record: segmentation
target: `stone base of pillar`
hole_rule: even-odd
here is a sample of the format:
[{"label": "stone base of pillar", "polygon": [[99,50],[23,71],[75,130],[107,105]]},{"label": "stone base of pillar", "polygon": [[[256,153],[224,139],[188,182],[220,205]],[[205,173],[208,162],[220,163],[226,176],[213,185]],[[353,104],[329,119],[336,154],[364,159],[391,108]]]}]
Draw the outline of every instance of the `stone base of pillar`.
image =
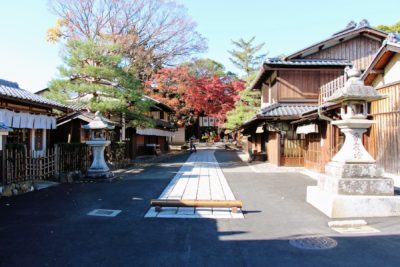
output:
[{"label": "stone base of pillar", "polygon": [[400,196],[383,196],[353,195],[339,195],[322,190],[317,186],[309,186],[307,189],[307,202],[314,206],[330,218],[342,218],[365,217],[377,217],[400,216]]},{"label": "stone base of pillar", "polygon": [[382,195],[389,196],[394,196],[394,184],[393,179],[389,178],[361,178],[357,177],[347,178],[339,178],[321,174],[318,177],[318,186],[321,190],[326,191],[333,194],[346,195],[374,195],[378,196]]},{"label": "stone base of pillar", "polygon": [[330,176],[344,178],[358,177],[359,178],[368,178],[381,177],[383,172],[381,168],[378,168],[375,163],[348,163],[336,162],[332,161],[325,165],[325,173]]}]

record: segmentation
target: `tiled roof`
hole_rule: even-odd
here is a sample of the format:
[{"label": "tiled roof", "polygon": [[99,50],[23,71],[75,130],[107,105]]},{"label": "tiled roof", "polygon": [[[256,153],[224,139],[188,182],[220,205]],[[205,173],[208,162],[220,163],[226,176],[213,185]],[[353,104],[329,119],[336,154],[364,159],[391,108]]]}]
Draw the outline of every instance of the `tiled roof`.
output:
[{"label": "tiled roof", "polygon": [[[79,119],[89,123],[94,120],[95,116],[95,114],[91,112],[79,111],[75,111],[75,112],[68,114],[58,118],[57,121],[57,126],[67,123],[72,120],[77,119]],[[120,126],[120,124],[116,122],[110,120],[106,118],[103,118],[103,121],[116,126]]]},{"label": "tiled roof", "polygon": [[75,111],[88,110],[90,110],[88,105],[84,103],[78,102],[74,102],[72,101],[67,104],[68,108],[69,108]]},{"label": "tiled roof", "polygon": [[156,106],[160,107],[163,111],[168,112],[174,112],[174,109],[166,104],[163,103],[158,100],[146,95],[143,95],[143,99],[151,101],[155,103],[155,107]]},{"label": "tiled roof", "polygon": [[316,105],[308,104],[292,104],[276,103],[271,105],[270,105],[260,110],[259,114],[258,112],[258,117],[270,117],[299,116],[304,113],[312,110],[316,108],[317,107]]},{"label": "tiled roof", "polygon": [[17,83],[8,81],[6,80],[0,79],[0,96],[12,98],[18,100],[29,102],[50,106],[56,108],[61,108],[65,109],[67,107],[57,102],[43,97],[35,94],[23,89],[21,89]]},{"label": "tiled roof", "polygon": [[350,61],[346,60],[316,59],[301,59],[285,60],[277,58],[268,58],[265,62],[266,65],[275,65],[296,66],[349,66],[353,64]]},{"label": "tiled roof", "polygon": [[286,57],[285,59],[291,59],[299,57],[303,57],[307,55],[313,54],[318,51],[320,47],[328,45],[330,47],[339,43],[345,39],[350,39],[364,33],[367,35],[374,36],[382,40],[386,38],[387,33],[383,31],[376,28],[371,27],[367,20],[363,20],[357,25],[356,23],[352,22],[347,25],[346,28],[319,42],[315,43],[292,54]]},{"label": "tiled roof", "polygon": [[396,33],[389,33],[387,37],[378,51],[362,75],[361,78],[367,85],[371,85],[374,80],[379,73],[377,72],[373,72],[373,70],[383,70],[392,58],[391,53],[399,53],[400,49],[400,34]]}]

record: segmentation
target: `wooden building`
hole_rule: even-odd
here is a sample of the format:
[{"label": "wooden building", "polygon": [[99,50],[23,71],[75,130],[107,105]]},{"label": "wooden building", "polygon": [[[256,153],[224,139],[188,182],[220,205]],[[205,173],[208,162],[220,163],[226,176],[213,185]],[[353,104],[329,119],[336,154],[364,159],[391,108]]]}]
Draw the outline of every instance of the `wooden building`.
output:
[{"label": "wooden building", "polygon": [[400,36],[390,33],[387,39],[379,50],[374,58],[364,73],[362,77],[366,85],[374,86],[379,93],[387,96],[387,98],[371,103],[370,113],[372,117],[376,122],[372,127],[366,143],[369,151],[377,161],[378,166],[384,169],[387,174],[400,175]]},{"label": "wooden building", "polygon": [[343,138],[336,127],[331,126],[329,121],[337,117],[336,107],[325,101],[334,91],[343,86],[346,80],[344,69],[349,66],[364,70],[368,67],[388,34],[369,26],[368,22],[364,20],[357,25],[353,22],[349,23],[346,28],[319,42],[298,51],[282,59],[270,59],[266,61],[250,87],[253,90],[261,90],[261,110],[252,120],[244,123],[240,129],[246,134],[250,136],[249,141],[250,151],[257,153],[265,153],[268,160],[273,164],[287,166],[305,166],[321,172],[333,153],[338,149]]},{"label": "wooden building", "polygon": [[17,83],[0,79],[0,122],[6,126],[11,128],[12,130],[6,138],[6,142],[26,145],[28,149],[38,155],[43,154],[49,146],[51,141],[50,132],[56,129],[56,110],[67,111],[67,107],[61,104],[30,92],[19,87]]},{"label": "wooden building", "polygon": [[[305,159],[304,166],[315,171],[324,172],[324,167],[339,150],[344,141],[344,136],[337,127],[332,125],[329,121],[339,119],[339,106],[326,102],[326,99],[332,95],[337,90],[344,86],[347,78],[343,73],[320,87],[318,108],[310,112],[303,114],[299,120],[292,122],[293,126],[297,129],[310,125],[315,125],[320,129],[317,133],[304,134],[305,142],[304,151]],[[381,31],[370,27],[366,21],[362,21],[357,25],[352,23],[348,25],[348,30],[342,31],[338,33],[342,41],[326,49],[322,48],[320,51],[313,53],[304,49],[288,57],[288,58],[299,57],[312,58],[310,57],[337,58],[344,58],[348,60],[352,63],[352,67],[359,70],[363,73],[371,63],[387,36],[387,33]],[[370,150],[371,131],[368,131],[364,137],[364,144],[367,149]],[[309,49],[316,49],[315,45]]]},{"label": "wooden building", "polygon": [[[126,142],[126,158],[134,159],[138,156],[154,153],[156,152],[161,153],[167,151],[170,138],[174,136],[176,128],[170,122],[171,115],[175,110],[155,99],[144,95],[144,100],[152,102],[154,104],[150,107],[150,111],[146,115],[153,119],[155,126],[151,128],[137,128],[129,126],[130,118],[126,118],[119,114],[105,114],[104,117],[110,123],[115,125],[115,129],[109,133],[108,139],[114,142]],[[81,127],[91,122],[94,118],[94,112],[89,109],[86,105],[82,104],[82,98],[72,100],[69,106],[73,111],[57,119],[57,130],[54,134],[54,139],[56,143],[82,143],[88,140],[88,131]],[[84,96],[86,100],[90,98],[89,94]]]},{"label": "wooden building", "polygon": [[129,142],[129,155],[132,160],[137,156],[145,155],[155,153],[162,153],[168,150],[171,139],[175,134],[176,127],[170,123],[171,115],[175,112],[171,107],[157,100],[147,96],[144,97],[153,103],[150,111],[147,115],[154,120],[155,124],[154,128],[139,128],[127,127],[126,132],[126,137]]},{"label": "wooden building", "polygon": [[[49,152],[51,148],[51,134],[56,128],[56,118],[58,113],[67,111],[67,107],[61,104],[30,92],[19,87],[18,83],[0,79],[0,127],[2,134],[0,134],[1,141],[0,152],[0,167],[1,171],[0,184],[4,185],[48,177],[54,173],[54,155],[49,156]],[[3,131],[7,131],[6,135]]]}]

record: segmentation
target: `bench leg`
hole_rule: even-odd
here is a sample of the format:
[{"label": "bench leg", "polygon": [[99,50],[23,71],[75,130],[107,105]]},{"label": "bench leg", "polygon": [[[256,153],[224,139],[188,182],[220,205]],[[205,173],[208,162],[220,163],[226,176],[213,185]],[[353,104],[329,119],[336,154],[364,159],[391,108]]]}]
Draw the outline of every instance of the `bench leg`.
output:
[{"label": "bench leg", "polygon": [[155,211],[157,212],[161,212],[161,208],[162,210],[161,206],[155,206]]},{"label": "bench leg", "polygon": [[238,208],[236,207],[232,207],[231,209],[232,213],[237,213],[238,212]]}]

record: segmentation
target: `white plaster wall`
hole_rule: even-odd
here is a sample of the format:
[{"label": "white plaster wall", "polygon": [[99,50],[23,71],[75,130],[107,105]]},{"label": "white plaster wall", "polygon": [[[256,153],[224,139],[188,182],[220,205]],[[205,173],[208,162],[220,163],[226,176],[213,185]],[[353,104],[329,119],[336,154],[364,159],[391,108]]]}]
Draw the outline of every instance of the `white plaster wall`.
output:
[{"label": "white plaster wall", "polygon": [[184,144],[185,142],[185,127],[181,127],[177,129],[179,130],[175,132],[175,136],[173,138],[172,136],[172,140],[171,143],[174,144]]}]

